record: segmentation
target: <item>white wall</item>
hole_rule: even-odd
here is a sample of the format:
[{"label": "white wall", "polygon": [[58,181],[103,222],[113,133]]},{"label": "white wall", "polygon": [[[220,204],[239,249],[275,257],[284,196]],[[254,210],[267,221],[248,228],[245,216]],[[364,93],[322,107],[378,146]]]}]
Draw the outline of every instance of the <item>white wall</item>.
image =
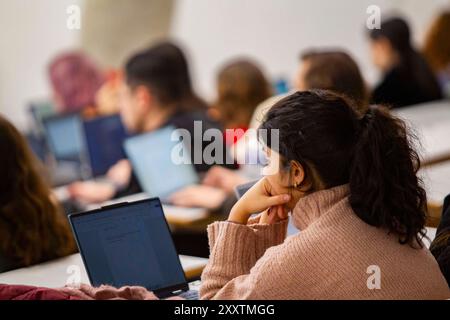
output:
[{"label": "white wall", "polygon": [[67,13],[66,8],[71,4],[80,4],[81,0],[0,0],[0,7],[0,97],[0,113],[5,115],[22,129],[26,123],[26,104],[32,99],[48,96],[49,92],[46,74],[46,68],[49,61],[59,50],[70,49],[78,44],[78,31],[71,31],[66,26]]},{"label": "white wall", "polygon": [[[301,50],[313,46],[338,46],[346,48],[352,52],[371,82],[377,77],[371,67],[364,31],[367,5],[372,4],[380,5],[384,13],[393,8],[399,9],[411,21],[417,40],[421,39],[437,8],[445,4],[449,4],[450,0],[250,0],[176,0],[171,32],[172,36],[184,44],[192,61],[192,70],[200,93],[209,98],[213,98],[215,74],[222,63],[236,55],[247,55],[255,58],[265,66],[270,76],[275,77],[281,76],[291,78],[296,67],[298,55]],[[67,6],[71,4],[83,4],[84,0],[0,0],[0,111],[22,128],[26,125],[25,108],[29,100],[49,95],[46,73],[46,67],[50,58],[62,50],[79,46],[79,32],[66,29]]]},{"label": "white wall", "polygon": [[283,76],[291,80],[297,64],[299,52],[312,46],[336,46],[348,49],[357,60],[366,76],[368,82],[373,83],[377,76],[371,65],[365,34],[366,8],[372,4],[379,5],[382,11],[382,15],[396,8],[411,22],[417,40],[421,40],[424,32],[439,7],[450,2],[446,0],[343,0],[335,1],[323,0],[178,0],[174,17],[172,33],[189,51],[193,64],[193,71],[200,93],[213,98],[215,74],[219,66],[232,56],[243,55],[254,57],[266,67],[268,73],[273,77]]}]

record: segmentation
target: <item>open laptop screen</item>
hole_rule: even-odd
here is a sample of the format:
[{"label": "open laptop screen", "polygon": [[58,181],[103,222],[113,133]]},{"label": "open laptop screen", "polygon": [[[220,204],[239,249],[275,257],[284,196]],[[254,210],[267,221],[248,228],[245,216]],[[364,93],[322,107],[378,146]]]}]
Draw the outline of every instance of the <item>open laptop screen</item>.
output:
[{"label": "open laptop screen", "polygon": [[84,122],[84,129],[86,137],[86,141],[88,152],[90,159],[90,163],[93,176],[105,175],[109,168],[125,157],[125,155],[122,144],[127,135],[122,123],[119,115],[111,115],[113,116],[96,117],[98,118],[88,120]]},{"label": "open laptop screen", "polygon": [[186,282],[184,274],[169,231],[159,199],[150,199],[137,202],[108,207],[85,213],[71,215],[70,220],[92,285],[110,284],[116,287],[127,285],[139,285],[151,290],[159,289],[181,284]]},{"label": "open laptop screen", "polygon": [[44,124],[47,141],[52,152],[57,160],[66,160],[79,161],[82,153],[84,152],[84,139],[82,123],[79,114],[70,114],[68,115],[64,115],[51,117],[44,119]]},{"label": "open laptop screen", "polygon": [[170,194],[184,187],[198,183],[198,177],[194,167],[190,162],[190,156],[186,151],[176,155],[184,159],[180,163],[176,163],[172,157],[176,146],[180,144],[180,141],[172,138],[177,137],[177,132],[173,126],[168,126],[158,130],[133,137],[126,140],[124,144],[125,151],[133,166],[133,169],[143,190],[151,196],[161,197],[164,202]]}]

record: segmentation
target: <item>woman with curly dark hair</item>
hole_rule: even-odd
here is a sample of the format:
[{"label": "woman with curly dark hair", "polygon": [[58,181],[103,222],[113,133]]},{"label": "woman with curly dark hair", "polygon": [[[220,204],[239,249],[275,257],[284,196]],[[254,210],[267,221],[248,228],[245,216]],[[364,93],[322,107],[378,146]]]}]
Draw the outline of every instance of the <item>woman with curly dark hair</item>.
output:
[{"label": "woman with curly dark hair", "polygon": [[66,218],[53,195],[50,189],[42,178],[38,161],[33,155],[25,140],[13,125],[0,115],[0,175],[3,179],[0,179],[0,272],[31,265],[48,260],[68,255],[76,251],[76,246]]},{"label": "woman with curly dark hair", "polygon": [[[383,107],[373,107],[362,117],[355,112],[358,108],[341,96],[327,91],[317,90],[294,93],[275,104],[268,113],[260,128],[261,137],[267,149],[269,164],[264,177],[235,204],[227,221],[213,223],[208,228],[211,253],[209,262],[203,273],[200,294],[203,299],[443,299],[450,298],[450,291],[436,261],[422,243],[426,213],[426,195],[416,174],[419,167],[419,159],[413,148],[403,122],[395,118]],[[286,238],[288,212],[295,226],[302,231],[297,234]],[[259,216],[250,218],[251,214],[262,212]]]}]

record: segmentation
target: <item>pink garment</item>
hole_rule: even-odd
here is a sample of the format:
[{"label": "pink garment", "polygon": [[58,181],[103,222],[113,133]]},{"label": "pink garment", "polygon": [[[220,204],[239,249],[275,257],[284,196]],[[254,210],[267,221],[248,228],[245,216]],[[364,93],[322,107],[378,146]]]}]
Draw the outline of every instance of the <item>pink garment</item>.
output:
[{"label": "pink garment", "polygon": [[56,290],[66,294],[77,297],[82,300],[157,300],[158,298],[151,292],[142,287],[134,286],[125,286],[120,288],[116,288],[108,285],[103,285],[99,287],[93,287],[86,284],[82,284],[78,287],[74,286],[67,286]]},{"label": "pink garment", "polygon": [[[0,300],[158,300],[158,298],[151,292],[142,287],[134,286],[126,286],[119,288],[115,288],[111,286],[105,285],[98,287],[93,287],[86,284],[82,284],[78,287],[67,286],[62,288],[50,288],[21,285],[16,285],[0,284]],[[184,300],[180,297],[171,297],[166,300]]]},{"label": "pink garment", "polygon": [[[349,189],[347,184],[339,187],[316,192],[301,198],[294,209],[291,217],[295,226],[302,231],[297,234],[286,238],[287,220],[271,225],[258,224],[259,218],[251,219],[247,225],[225,222],[215,222],[208,227],[209,241],[211,252],[209,262],[203,272],[200,293],[201,299],[449,299],[450,291],[436,261],[426,247],[420,249],[400,244],[396,235],[390,234],[385,230],[368,225],[354,213],[349,203]],[[380,268],[381,289],[369,288],[368,281],[373,272],[373,266]]]}]

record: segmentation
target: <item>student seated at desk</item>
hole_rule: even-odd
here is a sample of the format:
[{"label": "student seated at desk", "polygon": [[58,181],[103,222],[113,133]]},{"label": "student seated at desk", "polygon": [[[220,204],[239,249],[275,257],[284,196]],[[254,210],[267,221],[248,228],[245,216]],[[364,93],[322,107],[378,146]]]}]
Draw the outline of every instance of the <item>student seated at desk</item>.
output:
[{"label": "student seated at desk", "polygon": [[372,102],[378,104],[387,104],[393,108],[397,108],[442,99],[442,93],[436,78],[428,64],[424,58],[413,46],[411,39],[410,30],[406,21],[400,18],[392,18],[383,22],[380,29],[374,29],[369,33],[373,63],[383,74],[383,78],[373,91],[372,96]]},{"label": "student seated at desk", "polygon": [[[225,137],[226,144],[232,148],[239,140],[249,127],[251,118],[256,107],[262,102],[269,98],[271,93],[270,85],[261,69],[251,60],[239,59],[226,64],[219,72],[217,76],[217,99],[212,105],[209,111],[212,117],[218,120],[226,130]],[[218,213],[227,214],[236,200],[233,191],[234,186],[240,182],[245,183],[246,179],[240,176],[232,170],[219,166],[215,166],[207,172],[203,185],[190,186],[174,194],[171,198],[174,204],[181,206],[194,206],[205,207]],[[233,185],[228,189],[224,189],[212,183],[206,183],[214,176],[216,176],[222,172],[229,173],[229,177],[238,177],[226,185]]]},{"label": "student seated at desk", "polygon": [[[310,49],[303,52],[300,56],[300,62],[293,81],[294,85],[294,92],[313,89],[321,89],[330,90],[344,95],[356,101],[356,105],[359,112],[364,113],[366,110],[369,102],[368,91],[362,74],[355,60],[347,53],[343,50]],[[264,118],[265,114],[273,104],[288,95],[284,94],[273,97],[268,99],[259,105],[253,114],[250,127],[253,128],[258,128]]]},{"label": "student seated at desk", "polygon": [[[372,107],[363,117],[358,116],[350,102],[328,90],[298,92],[288,96],[272,107],[261,125],[261,129],[278,130],[278,141],[265,139],[269,161],[266,175],[237,202],[231,211],[227,221],[213,223],[208,228],[211,252],[209,262],[203,272],[200,293],[202,299],[449,299],[450,291],[436,261],[422,242],[426,213],[426,195],[416,175],[419,165],[418,155],[410,146],[403,122],[390,116],[385,108]],[[294,224],[302,231],[285,239],[289,211]],[[250,218],[251,214],[262,212],[258,217]]]},{"label": "student seated at desk", "polygon": [[[194,140],[201,141],[203,149],[208,143],[203,141],[202,136],[204,131],[210,128],[217,128],[221,127],[207,116],[207,106],[193,91],[186,58],[180,48],[173,44],[164,42],[138,53],[129,59],[125,67],[125,78],[120,90],[121,110],[122,121],[130,133],[137,134],[153,131],[168,125],[188,130],[191,134],[191,145],[194,146]],[[90,182],[76,182],[70,188],[70,192],[73,198],[86,203],[97,203],[106,201],[116,196],[140,192],[142,191],[132,172],[132,168],[128,160],[123,160],[109,170],[107,176],[112,183]],[[197,172],[205,172],[212,166],[202,161],[198,163],[193,162]],[[194,121],[202,121],[202,132],[194,132]]]},{"label": "student seated at desk", "polygon": [[218,73],[216,89],[217,93],[217,98],[210,109],[210,114],[222,124],[224,129],[228,129],[225,136],[227,145],[233,145],[249,127],[251,118],[256,107],[262,102],[271,96],[271,89],[266,77],[261,69],[255,62],[245,59],[238,59],[226,64]]},{"label": "student seated at desk", "polygon": [[0,116],[0,174],[2,178],[0,182],[0,272],[22,267],[68,255],[75,252],[76,246],[66,218],[40,173],[41,168],[39,167],[38,160],[34,157],[25,140],[13,125]]}]

